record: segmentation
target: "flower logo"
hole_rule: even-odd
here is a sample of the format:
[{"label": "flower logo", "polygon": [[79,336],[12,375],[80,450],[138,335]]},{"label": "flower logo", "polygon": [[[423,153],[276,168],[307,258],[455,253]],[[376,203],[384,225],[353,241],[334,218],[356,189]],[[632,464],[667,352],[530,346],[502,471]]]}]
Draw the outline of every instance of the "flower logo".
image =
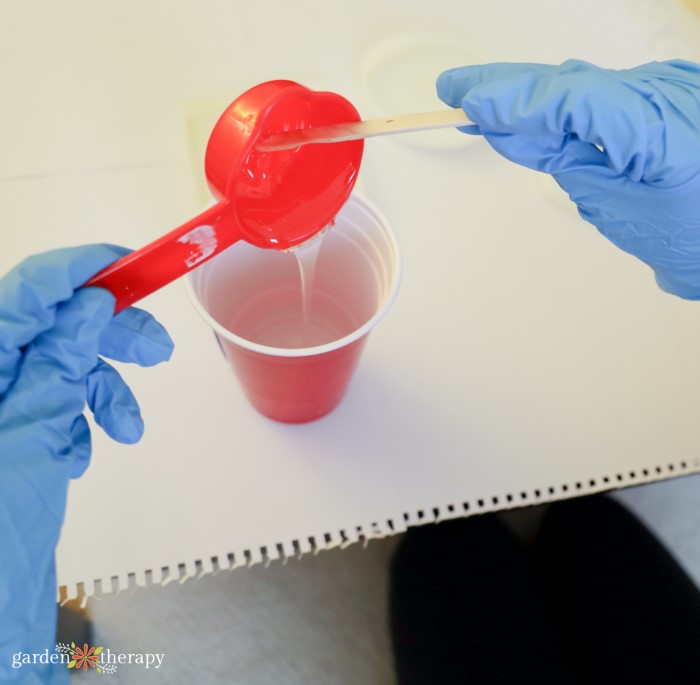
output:
[{"label": "flower logo", "polygon": [[68,668],[82,669],[86,672],[89,668],[98,668],[98,673],[100,670],[98,656],[102,651],[104,647],[91,647],[85,642],[83,649],[76,647],[74,643],[71,643],[72,650],[71,659],[68,665]]},{"label": "flower logo", "polygon": [[97,673],[113,674],[117,669],[116,665],[110,664],[102,664],[100,656],[103,650],[103,646],[91,647],[85,642],[82,648],[71,642],[70,645],[63,643],[57,644],[56,649],[57,652],[68,655],[70,659],[67,664],[67,668],[86,671],[89,669],[95,669]]}]

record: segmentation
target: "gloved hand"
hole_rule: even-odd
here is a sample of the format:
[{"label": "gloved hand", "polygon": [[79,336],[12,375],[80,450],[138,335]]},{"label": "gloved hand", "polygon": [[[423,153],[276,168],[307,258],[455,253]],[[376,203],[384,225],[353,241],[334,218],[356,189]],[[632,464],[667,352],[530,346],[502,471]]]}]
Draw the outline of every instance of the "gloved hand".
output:
[{"label": "gloved hand", "polygon": [[97,423],[113,438],[126,444],[138,441],[144,429],[137,402],[117,371],[100,357],[150,366],[170,358],[173,343],[161,325],[145,312],[130,308],[113,317],[114,297],[105,290],[94,288],[76,289],[97,272],[129,251],[104,244],[53,251],[29,258],[0,280],[0,682],[45,683],[67,682],[69,669],[35,664],[12,667],[14,653],[56,653],[56,582],[54,552],[64,516],[69,479],[81,476],[88,464],[91,448],[89,425],[83,415],[86,401]]},{"label": "gloved hand", "polygon": [[476,125],[463,128],[468,133],[481,133],[502,156],[530,168],[550,173],[578,207],[579,213],[617,246],[653,267],[660,287],[687,299],[700,299],[700,65],[682,61],[653,63],[626,70],[603,69],[573,59],[559,66],[528,64],[495,64],[452,69],[438,76],[437,93],[446,104],[462,107]]}]

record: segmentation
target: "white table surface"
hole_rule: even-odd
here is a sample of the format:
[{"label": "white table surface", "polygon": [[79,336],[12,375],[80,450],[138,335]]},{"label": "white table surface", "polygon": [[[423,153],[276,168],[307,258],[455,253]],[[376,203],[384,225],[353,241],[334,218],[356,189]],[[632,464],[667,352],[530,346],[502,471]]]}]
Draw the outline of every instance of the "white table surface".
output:
[{"label": "white table surface", "polygon": [[[454,131],[454,145],[394,139],[368,141],[359,185],[394,224],[405,255],[404,283],[393,310],[372,335],[347,397],[334,414],[306,426],[280,426],[249,408],[206,326],[193,311],[179,282],[142,302],[166,325],[178,345],[172,362],[154,369],[123,368],[142,406],[147,434],[138,446],[115,445],[95,429],[92,467],[71,488],[68,513],[57,555],[64,597],[196,574],[218,566],[245,564],[398,531],[413,523],[618,487],[700,470],[697,411],[700,396],[700,319],[696,305],[659,292],[647,267],[615,249],[579,218],[548,178],[506,163],[479,140],[467,145]],[[377,111],[362,82],[367,54],[399,35],[438,37],[481,60],[559,62],[573,56],[615,68],[678,55],[698,59],[700,20],[678,4],[649,1],[531,2],[368,2],[320,6],[310,0],[244,3],[217,1],[98,3],[76,0],[54,3],[35,1],[14,4],[0,23],[0,72],[5,94],[0,112],[0,212],[6,242],[0,260],[2,272],[30,253],[65,245],[104,241],[138,247],[185,221],[202,206],[201,129],[221,107],[251,85],[270,78],[289,78],[350,97],[366,117],[398,112]],[[425,109],[438,107],[433,80],[398,74],[425,100]]]}]

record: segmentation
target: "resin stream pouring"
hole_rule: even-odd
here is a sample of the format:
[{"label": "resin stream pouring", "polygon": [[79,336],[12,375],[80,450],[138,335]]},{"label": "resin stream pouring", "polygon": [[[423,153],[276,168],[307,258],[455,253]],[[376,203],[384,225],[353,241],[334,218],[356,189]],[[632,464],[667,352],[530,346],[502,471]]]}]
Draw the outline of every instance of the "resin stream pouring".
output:
[{"label": "resin stream pouring", "polygon": [[256,147],[258,140],[281,132],[361,120],[358,112],[348,100],[334,93],[313,91],[292,81],[276,80],[259,84],[239,96],[225,111],[213,129],[205,154],[205,174],[216,203],[194,218],[164,236],[119,260],[89,280],[85,285],[107,288],[116,298],[115,312],[120,311],[200,265],[240,239],[261,248],[286,250],[306,242],[331,222],[349,197],[356,181],[363,153],[363,139],[328,145],[311,145],[280,151],[262,151]]}]

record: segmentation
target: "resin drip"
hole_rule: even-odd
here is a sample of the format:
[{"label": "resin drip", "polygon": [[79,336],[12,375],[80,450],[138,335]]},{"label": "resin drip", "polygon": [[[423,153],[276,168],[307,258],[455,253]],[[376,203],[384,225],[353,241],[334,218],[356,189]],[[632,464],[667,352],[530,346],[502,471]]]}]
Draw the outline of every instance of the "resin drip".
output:
[{"label": "resin drip", "polygon": [[323,243],[323,237],[321,235],[296,249],[287,250],[296,258],[301,281],[301,303],[302,317],[305,324],[310,320],[311,310],[311,301],[313,293],[313,284],[319,253]]}]

